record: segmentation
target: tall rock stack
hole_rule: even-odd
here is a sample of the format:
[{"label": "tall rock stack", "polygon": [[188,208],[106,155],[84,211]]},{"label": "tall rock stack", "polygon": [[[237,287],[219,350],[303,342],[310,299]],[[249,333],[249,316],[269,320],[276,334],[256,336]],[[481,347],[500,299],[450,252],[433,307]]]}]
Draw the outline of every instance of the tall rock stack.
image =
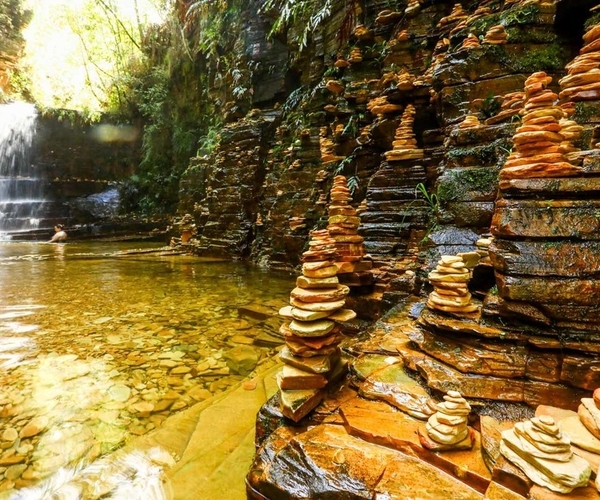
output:
[{"label": "tall rock stack", "polygon": [[395,135],[391,150],[385,153],[386,160],[381,167],[370,179],[366,194],[366,209],[360,214],[361,220],[360,233],[365,239],[365,247],[367,252],[375,257],[400,256],[408,255],[410,249],[415,249],[426,231],[427,219],[424,200],[415,197],[415,189],[418,184],[425,184],[427,180],[423,163],[424,152],[418,145],[413,129],[416,111],[412,104],[408,104],[405,109]]},{"label": "tall rock stack", "polygon": [[582,169],[571,164],[561,146],[564,138],[560,133],[562,127],[559,122],[564,116],[564,109],[557,104],[558,96],[547,87],[553,79],[542,72],[538,72],[530,76],[525,83],[525,95],[526,99],[523,115],[523,125],[517,129],[513,138],[514,148],[500,173],[500,179],[516,179],[576,176]]},{"label": "tall rock stack", "polygon": [[418,159],[423,158],[423,150],[418,148],[416,139],[413,130],[413,125],[416,111],[413,105],[409,103],[406,107],[402,115],[400,124],[396,131],[394,140],[392,144],[393,149],[385,153],[385,156],[388,161],[395,161],[411,159]]},{"label": "tall rock stack", "polygon": [[279,330],[285,337],[285,345],[279,356],[285,364],[277,379],[281,397],[282,413],[295,421],[299,421],[317,406],[325,394],[322,389],[337,375],[343,373],[343,365],[340,360],[340,352],[338,346],[342,339],[341,328],[337,323],[351,320],[356,316],[352,310],[344,309],[345,298],[350,289],[346,286],[338,283],[336,262],[337,254],[335,242],[326,230],[312,232],[308,250],[303,253],[302,275],[297,278],[296,285],[290,295],[290,305],[281,309],[279,314],[287,320]]},{"label": "tall rock stack", "polygon": [[[537,335],[547,336],[547,341],[539,342],[534,330],[526,336],[527,342],[526,387],[531,387],[530,399],[540,401],[540,396],[547,398],[550,390],[562,392],[564,404],[573,407],[579,389],[590,391],[600,385],[600,375],[597,371],[600,348],[599,310],[600,284],[597,278],[600,267],[600,221],[597,216],[600,209],[600,170],[585,170],[571,163],[566,153],[570,148],[560,122],[564,115],[564,109],[556,104],[557,95],[546,88],[551,78],[543,73],[536,73],[525,81],[526,96],[522,126],[517,129],[514,138],[515,148],[500,173],[499,194],[491,227],[493,238],[489,248],[498,291],[492,302],[497,305],[497,310],[489,315],[499,314],[503,325],[508,325],[515,321],[525,321],[539,329]],[[553,369],[533,372],[531,368],[543,365]]]},{"label": "tall rock stack", "polygon": [[353,198],[348,187],[346,177],[339,175],[334,178],[330,194],[330,204],[328,208],[329,219],[327,229],[331,237],[335,242],[335,246],[338,253],[336,264],[338,271],[337,275],[340,282],[349,286],[360,286],[369,285],[373,283],[372,266],[372,261],[363,259],[366,254],[363,237],[358,234],[358,229],[360,222],[357,212],[349,203]]},{"label": "tall rock stack", "polygon": [[561,101],[591,101],[600,100],[600,23],[591,26],[583,36],[583,40],[584,44],[580,51],[579,55],[566,65],[567,75],[560,80],[561,91],[559,95]]}]

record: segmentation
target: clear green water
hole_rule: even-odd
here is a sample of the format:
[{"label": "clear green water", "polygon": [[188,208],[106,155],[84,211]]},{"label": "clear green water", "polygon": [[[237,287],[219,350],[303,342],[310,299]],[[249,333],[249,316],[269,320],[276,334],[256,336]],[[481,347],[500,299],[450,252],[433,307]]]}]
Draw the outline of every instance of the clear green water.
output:
[{"label": "clear green water", "polygon": [[[169,416],[241,380],[242,376],[230,371],[225,360],[228,351],[237,345],[248,345],[256,335],[278,326],[277,310],[287,302],[294,281],[292,275],[268,273],[239,263],[205,262],[191,256],[160,256],[154,253],[131,253],[124,250],[153,248],[157,245],[78,243],[59,245],[10,242],[0,244],[0,492],[35,484],[60,468],[82,461],[87,462],[158,426]],[[271,313],[268,319],[253,319],[238,312],[240,307],[260,308]],[[252,346],[262,358],[274,355],[273,348]]]}]

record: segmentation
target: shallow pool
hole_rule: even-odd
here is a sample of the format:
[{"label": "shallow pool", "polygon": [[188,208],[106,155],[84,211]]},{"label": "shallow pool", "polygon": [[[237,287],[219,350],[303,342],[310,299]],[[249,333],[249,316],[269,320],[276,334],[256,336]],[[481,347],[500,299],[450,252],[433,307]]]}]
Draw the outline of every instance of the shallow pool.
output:
[{"label": "shallow pool", "polygon": [[[47,244],[0,242],[0,492],[35,484],[62,467],[88,462],[161,425],[169,415],[210,397],[242,379],[253,362],[273,355],[272,336],[280,322],[275,312],[287,302],[295,278],[286,274],[274,274],[234,262],[207,262],[194,257],[156,252],[156,244],[88,243]],[[241,347],[244,369],[232,370],[231,351]],[[256,343],[255,338],[266,335],[267,340]]]}]

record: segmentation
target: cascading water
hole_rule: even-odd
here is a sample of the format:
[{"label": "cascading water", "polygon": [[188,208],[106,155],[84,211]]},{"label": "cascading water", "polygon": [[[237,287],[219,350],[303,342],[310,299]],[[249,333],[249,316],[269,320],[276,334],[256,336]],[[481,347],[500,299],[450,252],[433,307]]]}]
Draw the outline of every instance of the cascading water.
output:
[{"label": "cascading water", "polygon": [[32,162],[32,148],[36,127],[37,111],[32,104],[18,103],[0,105],[0,240],[3,233],[35,229],[39,223],[38,212],[44,204],[45,181]]}]

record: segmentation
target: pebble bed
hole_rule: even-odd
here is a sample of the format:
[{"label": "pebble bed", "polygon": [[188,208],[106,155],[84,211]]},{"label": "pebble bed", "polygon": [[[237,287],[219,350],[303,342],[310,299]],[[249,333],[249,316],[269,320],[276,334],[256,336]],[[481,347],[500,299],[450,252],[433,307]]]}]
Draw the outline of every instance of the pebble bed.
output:
[{"label": "pebble bed", "polygon": [[[63,467],[92,463],[97,458],[122,446],[131,439],[158,427],[172,414],[223,391],[242,380],[260,362],[275,354],[276,341],[256,344],[256,337],[268,332],[275,335],[279,326],[278,309],[285,304],[292,278],[288,276],[274,277],[230,263],[200,263],[183,256],[159,257],[155,255],[127,256],[116,258],[77,257],[74,253],[57,259],[52,256],[3,257],[0,247],[0,276],[2,287],[0,306],[0,498],[10,498],[10,492],[34,485]],[[25,271],[32,278],[25,288],[19,280]]]}]

